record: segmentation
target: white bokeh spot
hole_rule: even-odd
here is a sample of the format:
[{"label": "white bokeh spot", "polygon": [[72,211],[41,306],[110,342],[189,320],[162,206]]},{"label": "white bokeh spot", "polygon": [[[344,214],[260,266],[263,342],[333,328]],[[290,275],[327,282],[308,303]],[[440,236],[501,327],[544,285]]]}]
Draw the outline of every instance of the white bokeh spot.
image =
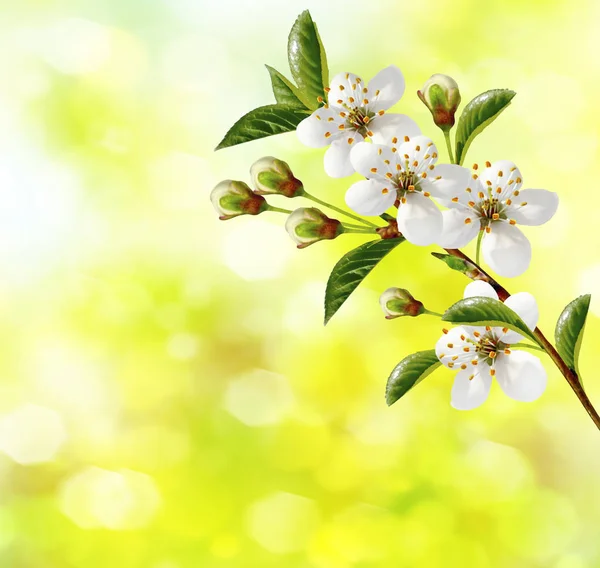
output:
[{"label": "white bokeh spot", "polygon": [[104,528],[114,530],[129,530],[141,528],[149,524],[159,508],[161,500],[159,492],[152,478],[145,474],[129,470],[110,471],[96,467],[89,467],[66,480],[60,489],[59,500],[61,511],[77,525],[84,529]]},{"label": "white bokeh spot", "polygon": [[0,449],[17,463],[24,465],[28,465],[52,461],[67,437],[65,427],[59,414],[53,410],[32,404],[26,404],[1,417],[0,422]]},{"label": "white bokeh spot", "polygon": [[286,554],[304,549],[318,526],[320,517],[318,507],[313,500],[293,494],[282,492],[277,492],[253,504],[248,511],[247,521],[248,531],[255,540],[264,548],[273,554]]},{"label": "white bokeh spot", "polygon": [[262,426],[276,424],[286,416],[294,405],[294,397],[288,382],[284,376],[263,370],[257,369],[232,381],[225,394],[224,406],[229,413],[248,426]]}]

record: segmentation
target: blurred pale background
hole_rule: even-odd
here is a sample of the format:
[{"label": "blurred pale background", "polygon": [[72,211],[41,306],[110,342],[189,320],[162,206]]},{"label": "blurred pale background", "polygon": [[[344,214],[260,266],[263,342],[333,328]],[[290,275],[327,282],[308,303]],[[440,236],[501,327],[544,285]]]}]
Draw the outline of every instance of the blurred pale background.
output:
[{"label": "blurred pale background", "polygon": [[322,325],[322,299],[326,277],[338,256],[366,239],[350,235],[297,252],[276,213],[219,223],[207,197],[221,178],[247,179],[252,161],[270,153],[288,161],[311,192],[341,204],[349,180],[330,181],[322,171],[322,152],[301,147],[294,133],[212,153],[224,132],[244,111],[272,102],[265,62],[287,74],[286,36],[297,14],[308,7],[319,25],[333,73],[347,69],[368,78],[390,63],[402,67],[408,91],[396,110],[410,114],[444,148],[415,92],[433,72],[448,73],[459,81],[465,102],[488,87],[511,87],[519,93],[506,113],[473,145],[467,162],[511,158],[521,167],[527,185],[559,191],[562,206],[551,224],[527,231],[535,250],[531,270],[508,287],[534,292],[542,308],[541,327],[550,334],[561,308],[580,292],[594,293],[581,364],[590,396],[600,404],[597,358],[600,335],[600,262],[597,189],[600,73],[600,5],[592,0],[530,2],[459,0],[353,2],[349,1],[33,0],[3,3],[0,24],[0,350],[0,566],[10,568],[265,568],[494,567],[586,568],[600,565],[598,530],[600,518],[600,436],[562,378],[548,363],[548,392],[535,404],[517,404],[496,389],[479,410],[464,414],[449,408],[452,374],[441,369],[389,410],[383,397],[387,374],[404,354],[432,347],[442,327],[435,319],[384,321],[377,304],[378,293],[392,285],[407,287],[432,309],[442,310],[460,297],[466,281],[421,250],[404,244],[369,279],[325,329]]}]

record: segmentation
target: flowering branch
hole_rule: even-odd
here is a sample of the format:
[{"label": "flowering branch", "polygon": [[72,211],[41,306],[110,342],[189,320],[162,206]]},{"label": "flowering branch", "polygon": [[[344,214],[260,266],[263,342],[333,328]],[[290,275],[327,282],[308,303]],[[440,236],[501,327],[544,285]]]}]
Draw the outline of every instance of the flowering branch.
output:
[{"label": "flowering branch", "polygon": [[[545,336],[540,328],[536,327],[533,332],[543,349],[549,356],[566,380],[598,429],[600,429],[600,417],[583,388],[577,373],[568,366],[552,344]],[[445,249],[447,253],[456,258],[460,259],[469,263],[479,270],[481,274],[485,276],[486,280],[494,289],[498,294],[500,300],[504,301],[510,297],[510,293],[497,281],[459,249]]]},{"label": "flowering branch", "polygon": [[[434,124],[443,131],[450,163],[441,163],[435,143],[406,115],[388,112],[402,97],[405,90],[405,77],[395,65],[387,66],[368,82],[352,72],[340,72],[330,82],[326,55],[315,24],[307,11],[299,16],[289,36],[288,59],[296,85],[269,67],[276,104],[255,109],[237,121],[217,148],[221,148],[296,129],[298,139],[307,146],[326,149],[323,168],[330,177],[343,178],[359,172],[364,179],[349,186],[344,199],[351,213],[307,192],[286,162],[273,157],[260,158],[251,168],[252,188],[243,182],[227,180],[215,186],[210,197],[222,220],[274,210],[288,215],[285,228],[300,249],[348,233],[378,237],[346,253],[332,269],[325,292],[325,324],[329,321],[370,272],[394,249],[406,241],[417,246],[439,245],[448,254],[432,253],[449,267],[471,278],[462,298],[441,314],[431,311],[405,288],[391,287],[381,294],[380,306],[387,319],[433,315],[453,324],[431,349],[408,355],[392,371],[386,387],[386,402],[391,405],[441,365],[457,371],[451,393],[451,406],[462,411],[476,408],[487,399],[493,380],[512,399],[527,402],[535,400],[546,390],[547,372],[537,356],[520,348],[546,352],[559,369],[599,430],[600,418],[583,388],[577,364],[591,296],[580,296],[567,305],[557,322],[554,346],[536,325],[540,314],[535,298],[525,291],[512,295],[480,265],[480,253],[489,268],[504,278],[518,276],[529,268],[533,247],[519,226],[543,225],[554,216],[559,202],[557,193],[541,189],[524,189],[522,172],[512,161],[502,160],[469,169],[462,166],[471,143],[510,105],[516,93],[508,89],[492,89],[475,96],[463,109],[455,128],[454,149],[450,135],[461,98],[457,82],[446,75],[434,74],[416,94],[430,111]],[[311,206],[289,210],[271,206],[264,197],[273,195],[293,199],[303,197],[351,220],[342,222]],[[475,262],[460,250],[476,238]],[[380,226],[365,217],[380,217],[387,225]]]}]

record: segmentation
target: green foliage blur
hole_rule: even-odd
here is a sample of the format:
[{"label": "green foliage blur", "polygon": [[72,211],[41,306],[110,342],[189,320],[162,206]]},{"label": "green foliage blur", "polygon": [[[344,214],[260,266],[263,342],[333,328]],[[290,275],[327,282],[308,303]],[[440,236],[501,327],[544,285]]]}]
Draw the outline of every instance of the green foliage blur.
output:
[{"label": "green foliage blur", "polygon": [[[285,71],[287,34],[298,13],[308,8],[319,27],[332,72],[353,71],[368,79],[390,63],[404,71],[408,91],[393,111],[410,114],[443,151],[444,139],[415,93],[434,72],[455,77],[465,101],[488,88],[510,88],[518,92],[509,109],[470,147],[468,162],[509,159],[520,166],[526,186],[558,191],[562,204],[551,223],[528,231],[535,253],[528,273],[507,283],[512,291],[532,291],[541,307],[540,327],[550,333],[562,308],[579,293],[593,293],[580,365],[589,397],[600,403],[596,361],[600,331],[600,257],[595,171],[598,160],[600,66],[597,62],[599,5],[591,0],[534,2],[455,0],[354,2],[203,0],[29,0],[3,4],[0,22],[0,451],[0,566],[8,568],[385,568],[394,566],[428,568],[587,568],[600,565],[599,521],[600,436],[557,370],[546,361],[550,382],[544,397],[532,404],[517,404],[494,388],[486,405],[465,414],[449,407],[452,373],[440,368],[390,409],[384,399],[387,375],[405,354],[434,347],[442,322],[430,316],[385,321],[378,303],[379,293],[393,285],[408,289],[432,310],[440,311],[460,298],[467,280],[420,248],[405,244],[393,251],[324,328],[322,300],[329,271],[342,254],[367,240],[364,235],[347,235],[297,251],[283,228],[285,217],[274,212],[220,223],[208,200],[211,189],[224,178],[248,181],[250,164],[268,154],[287,161],[309,192],[340,205],[353,178],[332,181],[322,172],[322,151],[302,147],[293,133],[212,152],[230,125],[248,110],[273,101],[265,63]],[[278,195],[268,200],[281,208],[291,204]]]}]

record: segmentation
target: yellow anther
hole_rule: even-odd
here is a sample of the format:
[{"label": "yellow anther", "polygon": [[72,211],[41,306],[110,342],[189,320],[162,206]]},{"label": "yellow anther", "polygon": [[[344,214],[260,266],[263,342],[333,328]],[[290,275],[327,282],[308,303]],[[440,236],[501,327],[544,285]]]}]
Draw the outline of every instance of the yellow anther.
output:
[{"label": "yellow anther", "polygon": [[343,85],[339,85],[339,87],[340,91],[346,90],[345,89],[345,87]]},{"label": "yellow anther", "polygon": [[353,144],[354,140],[354,138],[348,138],[348,144],[351,144],[349,145]]},{"label": "yellow anther", "polygon": [[479,167],[478,163],[474,163],[472,167],[472,169],[476,171],[476,169],[477,171]]},{"label": "yellow anther", "polygon": [[405,142],[409,142],[410,140],[409,136],[404,136],[404,140]]},{"label": "yellow anther", "polygon": [[495,376],[496,372],[495,369],[490,369],[490,374],[491,376]]},{"label": "yellow anther", "polygon": [[355,101],[356,100],[352,97],[348,97],[350,98],[348,99],[350,103],[354,103]]},{"label": "yellow anther", "polygon": [[420,145],[417,145],[415,148],[416,151],[419,152],[421,150]]},{"label": "yellow anther", "polygon": [[466,218],[464,222],[466,224],[470,224],[472,223],[472,219],[470,218]]},{"label": "yellow anther", "polygon": [[510,225],[516,225],[516,220],[512,219],[510,219],[509,222]]},{"label": "yellow anther", "polygon": [[454,347],[453,343],[448,343],[447,346],[448,348],[452,349]]},{"label": "yellow anther", "polygon": [[503,173],[502,171],[498,171],[498,177],[503,177]]},{"label": "yellow anther", "polygon": [[364,98],[363,100],[363,104],[366,105],[370,104],[369,103],[368,99]]},{"label": "yellow anther", "polygon": [[495,351],[493,351],[489,353],[489,358],[494,359],[496,358],[497,354]]},{"label": "yellow anther", "polygon": [[397,137],[393,137],[392,139],[392,143],[395,144],[397,144],[398,140],[398,138]]},{"label": "yellow anther", "polygon": [[475,202],[473,201],[469,201],[468,204],[470,207],[474,207],[475,206]]},{"label": "yellow anther", "polygon": [[325,138],[329,138],[331,136],[331,132],[327,132],[324,134]]},{"label": "yellow anther", "polygon": [[522,207],[527,205],[527,202],[522,202],[521,205]]},{"label": "yellow anther", "polygon": [[317,100],[319,103],[323,103],[324,101],[324,100],[322,96],[318,96],[317,99]]},{"label": "yellow anther", "polygon": [[430,192],[426,191],[424,191],[423,194],[425,197],[429,197],[431,196]]},{"label": "yellow anther", "polygon": [[490,168],[492,164],[488,161],[485,162],[486,167]]},{"label": "yellow anther", "polygon": [[445,328],[443,328],[442,331],[444,334],[448,334],[449,330]]},{"label": "yellow anther", "polygon": [[377,173],[378,170],[375,166],[373,169],[372,167],[370,171],[373,173]]},{"label": "yellow anther", "polygon": [[511,199],[507,199],[506,201],[506,205],[510,205],[509,206],[512,204],[512,200]]},{"label": "yellow anther", "polygon": [[459,202],[459,197],[453,197],[451,200],[452,202],[457,203]]},{"label": "yellow anther", "polygon": [[497,213],[495,213],[492,215],[492,219],[494,220],[498,220],[500,217],[501,216]]},{"label": "yellow anther", "polygon": [[491,233],[491,226],[490,228],[489,226],[485,228],[485,230],[487,234]]},{"label": "yellow anther", "polygon": [[389,193],[389,189],[387,188],[383,188],[381,193],[384,194],[384,195]]}]

